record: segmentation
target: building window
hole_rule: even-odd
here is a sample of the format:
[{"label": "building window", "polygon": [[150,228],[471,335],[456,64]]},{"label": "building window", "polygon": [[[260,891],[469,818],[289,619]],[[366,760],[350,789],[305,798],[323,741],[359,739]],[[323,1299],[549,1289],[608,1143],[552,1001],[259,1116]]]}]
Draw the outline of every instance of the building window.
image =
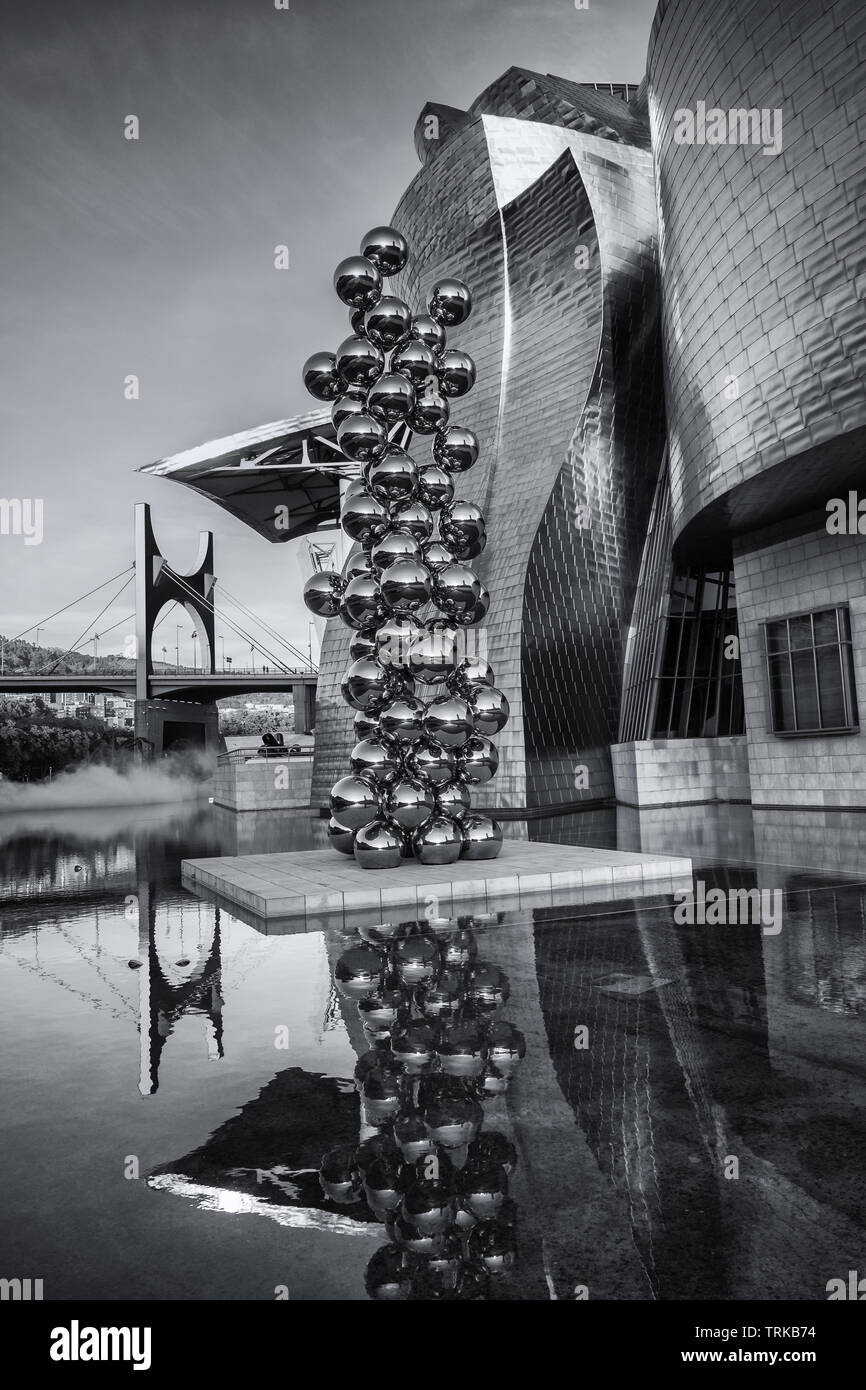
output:
[{"label": "building window", "polygon": [[858,725],[849,612],[847,607],[823,610],[765,623],[766,647],[773,733],[795,735],[857,731]]},{"label": "building window", "polygon": [[675,572],[673,577],[666,637],[659,678],[654,737],[669,739],[741,735],[744,731],[744,710],[738,637],[734,577],[732,571],[705,571],[694,569]]}]

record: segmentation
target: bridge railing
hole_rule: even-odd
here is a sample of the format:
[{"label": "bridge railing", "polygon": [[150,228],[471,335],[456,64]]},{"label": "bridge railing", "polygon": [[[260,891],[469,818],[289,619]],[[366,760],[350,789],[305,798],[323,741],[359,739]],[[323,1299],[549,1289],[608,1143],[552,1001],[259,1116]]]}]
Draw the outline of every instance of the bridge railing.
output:
[{"label": "bridge railing", "polygon": [[[257,747],[243,747],[221,752],[218,756],[218,766],[236,766],[245,762],[265,756]],[[294,760],[313,757],[313,747],[303,748],[297,753],[290,753],[290,745],[283,748],[274,748],[269,750],[266,756],[268,761]]]}]

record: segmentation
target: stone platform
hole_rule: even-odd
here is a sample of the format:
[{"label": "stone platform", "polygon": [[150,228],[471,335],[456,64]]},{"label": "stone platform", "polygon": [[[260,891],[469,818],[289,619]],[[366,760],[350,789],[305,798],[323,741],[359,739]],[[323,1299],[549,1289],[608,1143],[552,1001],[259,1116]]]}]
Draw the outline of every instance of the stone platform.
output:
[{"label": "stone platform", "polygon": [[182,883],[189,891],[228,907],[237,906],[242,917],[285,923],[288,930],[320,930],[343,918],[355,923],[454,916],[477,912],[565,906],[656,896],[692,886],[691,859],[515,840],[505,840],[498,859],[428,867],[412,861],[392,870],[365,870],[330,848],[296,852],[185,860],[182,866]]}]

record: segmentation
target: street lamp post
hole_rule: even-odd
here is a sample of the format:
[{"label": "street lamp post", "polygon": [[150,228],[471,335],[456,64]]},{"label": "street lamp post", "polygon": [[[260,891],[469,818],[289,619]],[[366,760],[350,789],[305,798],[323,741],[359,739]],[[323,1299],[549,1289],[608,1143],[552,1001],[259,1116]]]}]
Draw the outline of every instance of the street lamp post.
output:
[{"label": "street lamp post", "polygon": [[252,669],[253,674],[255,674],[255,649],[253,644],[250,644],[250,648]]},{"label": "street lamp post", "polygon": [[225,644],[225,639],[224,635],[220,635],[219,640],[222,645],[222,668],[224,672],[226,665]]},{"label": "street lamp post", "polygon": [[176,627],[176,673],[179,673],[179,637],[180,627],[179,623]]},{"label": "street lamp post", "polygon": [[197,658],[197,651],[196,644],[198,636],[197,631],[192,631],[193,651],[193,670],[198,671]]}]

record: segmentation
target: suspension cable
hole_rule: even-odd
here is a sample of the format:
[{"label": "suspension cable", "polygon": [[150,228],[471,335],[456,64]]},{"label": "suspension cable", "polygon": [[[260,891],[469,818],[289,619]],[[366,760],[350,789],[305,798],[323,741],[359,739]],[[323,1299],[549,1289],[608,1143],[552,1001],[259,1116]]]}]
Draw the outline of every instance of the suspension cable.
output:
[{"label": "suspension cable", "polygon": [[7,645],[11,642],[20,640],[29,632],[47,625],[54,617],[58,616],[122,576],[130,570],[134,570],[135,566],[131,565],[124,570],[119,572],[102,583],[37,623],[32,625],[19,634],[16,638],[7,639]]},{"label": "suspension cable", "polygon": [[[285,673],[289,674],[290,670],[279,657],[253,638],[251,634],[235,623],[227,614],[222,613],[223,620],[230,628],[253,648],[257,649],[261,655],[266,657]],[[199,594],[187,584],[183,578],[172,571],[172,576],[182,589],[211,612],[215,615],[216,611],[214,605]]]},{"label": "suspension cable", "polygon": [[305,664],[313,665],[304,656],[302,652],[286,639],[266,621],[258,616],[222,585],[219,592],[224,595],[250,618],[259,623],[262,628],[271,636],[281,643],[292,655],[299,658]]},{"label": "suspension cable", "polygon": [[88,632],[99,620],[103,613],[107,612],[133,580],[132,574],[96,616],[83,631],[73,646],[60,653],[48,670],[35,673],[33,674],[47,675],[51,673],[64,656],[75,654],[77,648],[86,638]]}]

